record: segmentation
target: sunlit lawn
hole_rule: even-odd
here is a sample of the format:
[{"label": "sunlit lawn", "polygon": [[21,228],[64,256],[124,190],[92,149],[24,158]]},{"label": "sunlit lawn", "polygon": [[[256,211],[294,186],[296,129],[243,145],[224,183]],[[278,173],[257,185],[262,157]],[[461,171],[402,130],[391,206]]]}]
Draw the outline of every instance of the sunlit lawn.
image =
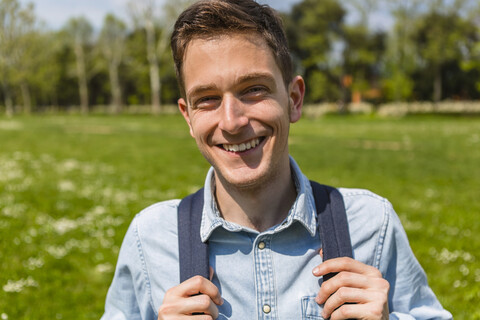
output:
[{"label": "sunlit lawn", "polygon": [[[0,319],[98,319],[102,313],[105,296],[113,274],[119,247],[129,222],[138,211],[156,201],[184,196],[201,186],[208,166],[196,149],[180,116],[172,115],[160,117],[138,116],[49,116],[0,118]],[[363,117],[328,117],[316,120],[303,119],[292,127],[291,152],[305,173],[312,179],[337,186],[368,188],[388,198],[393,203],[405,226],[415,253],[429,276],[430,283],[443,305],[451,311],[456,319],[480,319],[478,304],[480,300],[480,199],[480,118],[452,118],[428,116],[402,119],[379,119]]]}]

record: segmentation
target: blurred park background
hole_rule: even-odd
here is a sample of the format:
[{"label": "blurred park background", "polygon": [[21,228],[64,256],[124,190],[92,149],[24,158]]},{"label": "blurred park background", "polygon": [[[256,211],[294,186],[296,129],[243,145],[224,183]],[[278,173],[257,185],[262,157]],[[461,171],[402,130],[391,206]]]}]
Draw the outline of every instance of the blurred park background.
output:
[{"label": "blurred park background", "polygon": [[[102,313],[105,296],[113,274],[119,247],[131,219],[141,209],[157,201],[183,197],[201,186],[208,166],[199,153],[175,107],[178,92],[169,47],[169,35],[176,16],[191,0],[119,0],[113,13],[91,21],[88,14],[46,21],[38,14],[43,1],[0,0],[0,319],[98,319]],[[292,154],[309,178],[335,186],[367,188],[389,199],[402,220],[414,251],[428,275],[430,284],[445,307],[458,319],[480,319],[480,225],[478,217],[480,209],[480,3],[475,0],[291,0],[287,1],[261,1],[279,9],[284,19],[297,72],[306,78],[307,92],[304,119],[292,127],[290,146]]]}]

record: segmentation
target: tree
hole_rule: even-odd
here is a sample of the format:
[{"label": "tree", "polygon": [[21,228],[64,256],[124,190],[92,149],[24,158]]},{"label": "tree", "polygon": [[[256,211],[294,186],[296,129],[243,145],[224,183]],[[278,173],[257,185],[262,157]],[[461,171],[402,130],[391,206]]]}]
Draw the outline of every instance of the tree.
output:
[{"label": "tree", "polygon": [[381,31],[369,32],[366,21],[355,25],[346,26],[344,29],[343,71],[352,78],[351,89],[357,95],[357,99],[365,98],[373,101],[378,102],[380,98],[380,65],[385,49],[385,33]]},{"label": "tree", "polygon": [[[26,8],[22,8],[20,4],[17,0],[0,0],[0,81],[2,86],[5,102],[6,111],[7,115],[12,115],[15,111],[13,105],[13,87],[17,84],[14,70],[23,62],[22,57],[28,48],[29,43],[26,39],[28,34],[32,31],[34,25],[35,19],[33,12],[33,5],[29,4]],[[22,90],[24,94],[24,104],[26,104],[28,109],[30,105],[30,98],[28,93],[27,95],[28,86],[26,82],[22,82]]]},{"label": "tree", "polygon": [[[462,61],[461,67],[465,72],[469,72],[476,71],[478,75],[480,72],[480,19],[477,18],[480,16],[480,3],[478,3],[476,8],[471,11],[470,15],[468,15],[470,21],[474,23],[476,27],[476,41],[475,39],[472,47],[464,61]],[[475,86],[478,94],[480,92],[480,77],[477,77],[475,81]]]},{"label": "tree", "polygon": [[64,28],[64,30],[68,36],[67,40],[68,44],[72,49],[75,55],[76,64],[76,76],[78,80],[79,94],[80,98],[81,112],[85,114],[89,111],[88,75],[87,68],[87,51],[92,42],[93,28],[88,20],[84,17],[77,17],[69,20]]},{"label": "tree", "polygon": [[411,76],[414,72],[416,67],[415,63],[416,59],[416,47],[412,37],[414,30],[414,25],[410,22],[416,20],[423,0],[389,0],[388,3],[391,13],[395,19],[395,23],[390,31],[387,41],[386,53],[384,61],[384,78],[382,82],[385,96],[389,100],[397,101],[410,99],[413,93],[414,81]]},{"label": "tree", "polygon": [[128,5],[130,14],[135,25],[140,26],[145,30],[147,59],[149,64],[149,68],[151,95],[152,113],[157,114],[161,112],[161,81],[159,65],[160,56],[163,55],[168,47],[170,34],[175,20],[183,9],[188,5],[194,1],[190,0],[167,0],[160,13],[156,0],[129,0]]},{"label": "tree", "polygon": [[286,23],[287,34],[294,59],[297,63],[307,82],[310,86],[307,92],[306,101],[311,102],[316,102],[324,100],[338,100],[343,94],[340,92],[342,75],[339,66],[339,62],[334,55],[339,53],[334,50],[334,44],[340,42],[343,29],[343,22],[346,12],[339,2],[335,0],[315,1],[317,0],[303,0],[293,6],[290,15],[287,16]]},{"label": "tree", "polygon": [[419,57],[423,62],[431,71],[433,75],[433,94],[432,98],[435,103],[442,99],[443,81],[443,72],[446,65],[453,61],[463,61],[464,52],[470,52],[475,37],[475,29],[471,22],[463,18],[460,14],[463,5],[468,3],[464,0],[457,0],[453,2],[442,0],[434,0],[428,12],[418,18],[416,22],[416,29],[413,35],[413,38],[418,49]]},{"label": "tree", "polygon": [[126,27],[125,23],[111,14],[109,14],[105,17],[104,22],[98,41],[101,53],[102,53],[108,64],[109,77],[112,100],[111,101],[111,113],[117,113],[121,111],[122,101],[122,92],[120,84],[119,71],[120,64],[121,64],[125,49],[126,33]]}]

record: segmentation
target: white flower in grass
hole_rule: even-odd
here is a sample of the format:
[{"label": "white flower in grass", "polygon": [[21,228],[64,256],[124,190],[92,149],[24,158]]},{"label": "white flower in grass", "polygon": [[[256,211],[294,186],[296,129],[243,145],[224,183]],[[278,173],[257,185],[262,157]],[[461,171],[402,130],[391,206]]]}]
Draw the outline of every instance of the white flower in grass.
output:
[{"label": "white flower in grass", "polygon": [[63,192],[72,192],[76,190],[75,184],[71,181],[67,180],[61,180],[63,181],[59,181],[58,185],[58,189]]},{"label": "white flower in grass", "polygon": [[1,319],[3,320],[7,320],[8,319],[8,315],[6,313],[2,313],[1,315]]},{"label": "white flower in grass", "polygon": [[24,266],[30,270],[34,270],[43,267],[44,263],[44,260],[41,258],[30,257],[24,264]]},{"label": "white flower in grass", "polygon": [[57,233],[61,235],[65,233],[75,229],[78,228],[78,222],[75,220],[73,220],[65,218],[61,218],[53,223],[53,227]]},{"label": "white flower in grass", "polygon": [[3,285],[3,290],[6,292],[20,292],[26,287],[38,287],[38,283],[31,277],[26,278],[28,279],[21,279],[17,281],[12,280],[8,280],[7,284]]},{"label": "white flower in grass", "polygon": [[100,273],[111,273],[109,272],[113,271],[113,266],[109,263],[105,263],[101,264],[98,264],[95,268],[96,271]]},{"label": "white flower in grass", "polygon": [[55,258],[57,259],[61,259],[62,258],[67,254],[69,250],[68,251],[65,247],[57,246],[48,246],[47,248],[46,246],[46,251]]},{"label": "white flower in grass", "polygon": [[476,282],[480,282],[480,269],[476,269],[475,272],[475,280]]},{"label": "white flower in grass", "polygon": [[61,163],[59,167],[65,171],[71,171],[78,168],[80,165],[79,161],[75,159],[68,159]]},{"label": "white flower in grass", "polygon": [[470,271],[468,267],[464,264],[462,264],[459,268],[460,273],[465,276],[469,274]]}]

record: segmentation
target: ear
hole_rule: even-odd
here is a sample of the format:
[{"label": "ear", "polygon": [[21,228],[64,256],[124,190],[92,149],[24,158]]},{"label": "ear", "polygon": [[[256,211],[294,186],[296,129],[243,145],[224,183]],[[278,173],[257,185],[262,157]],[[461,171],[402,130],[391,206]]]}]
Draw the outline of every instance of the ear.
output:
[{"label": "ear", "polygon": [[194,137],[193,130],[190,119],[190,116],[188,112],[188,105],[184,99],[182,98],[181,98],[177,100],[178,107],[183,116],[189,127],[190,134],[193,138]]},{"label": "ear", "polygon": [[297,122],[301,116],[305,91],[305,84],[303,78],[300,76],[296,76],[291,82],[289,86],[289,92],[290,122],[293,123]]}]

